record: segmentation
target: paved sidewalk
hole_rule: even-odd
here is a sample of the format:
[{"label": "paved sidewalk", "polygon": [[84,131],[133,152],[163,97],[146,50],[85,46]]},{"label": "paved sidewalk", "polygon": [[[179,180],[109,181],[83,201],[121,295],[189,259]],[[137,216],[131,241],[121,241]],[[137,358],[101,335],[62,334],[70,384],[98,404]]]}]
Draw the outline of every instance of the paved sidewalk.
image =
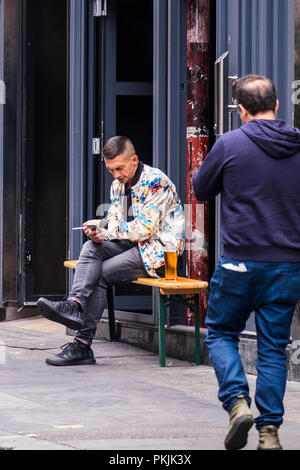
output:
[{"label": "paved sidewalk", "polygon": [[[96,365],[63,367],[53,367],[45,364],[45,357],[56,353],[61,345],[72,340],[65,332],[65,328],[38,317],[22,320],[0,323],[0,447],[18,450],[113,450],[223,450],[224,437],[228,424],[228,418],[217,400],[217,384],[213,370],[205,366],[198,367],[192,364],[167,358],[171,365],[165,368],[159,367],[158,356],[130,345],[99,340],[94,342],[93,348],[97,361]],[[280,430],[280,438],[285,449],[300,449],[300,382],[288,382],[285,404],[286,410],[285,421]],[[252,427],[246,450],[257,449],[257,431]],[[248,376],[252,392],[255,385],[255,376]],[[252,413],[257,414],[254,404]]]}]

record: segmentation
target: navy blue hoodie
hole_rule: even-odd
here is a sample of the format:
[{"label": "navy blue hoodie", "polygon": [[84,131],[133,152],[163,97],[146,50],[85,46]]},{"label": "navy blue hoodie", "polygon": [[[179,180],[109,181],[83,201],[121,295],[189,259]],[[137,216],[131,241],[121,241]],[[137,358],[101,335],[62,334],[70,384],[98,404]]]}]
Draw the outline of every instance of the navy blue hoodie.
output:
[{"label": "navy blue hoodie", "polygon": [[193,178],[194,191],[198,200],[206,202],[221,192],[221,242],[224,248],[223,256],[236,260],[270,262],[300,262],[300,133],[281,120],[252,120],[241,128],[227,133],[218,139],[202,165]]}]

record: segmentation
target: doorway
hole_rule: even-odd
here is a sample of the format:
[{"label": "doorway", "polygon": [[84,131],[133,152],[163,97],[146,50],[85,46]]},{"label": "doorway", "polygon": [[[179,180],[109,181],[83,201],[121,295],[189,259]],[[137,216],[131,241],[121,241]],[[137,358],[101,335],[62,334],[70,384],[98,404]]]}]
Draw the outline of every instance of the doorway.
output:
[{"label": "doorway", "polygon": [[22,296],[25,303],[35,302],[41,295],[54,299],[59,299],[65,295],[66,277],[63,261],[66,257],[67,185],[67,36],[67,0],[26,0],[23,4],[23,39],[23,55],[24,59],[23,76],[24,101],[21,169],[22,175],[22,212],[23,216],[22,225],[24,236],[21,241],[22,247],[22,256],[20,267],[22,274]]}]

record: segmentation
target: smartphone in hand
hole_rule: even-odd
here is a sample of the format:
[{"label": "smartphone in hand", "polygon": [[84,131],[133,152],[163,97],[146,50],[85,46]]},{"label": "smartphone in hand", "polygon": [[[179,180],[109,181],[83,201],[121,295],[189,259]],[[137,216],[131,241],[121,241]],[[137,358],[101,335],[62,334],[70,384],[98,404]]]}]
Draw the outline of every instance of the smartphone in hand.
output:
[{"label": "smartphone in hand", "polygon": [[96,219],[92,219],[94,220],[87,220],[84,224],[85,227],[92,231],[94,231],[98,229],[99,228],[99,224],[100,220]]},{"label": "smartphone in hand", "polygon": [[[91,230],[91,231],[95,231],[97,229],[97,225],[89,223],[88,222],[85,226],[87,228]],[[73,227],[72,230],[83,230],[84,228],[84,226],[80,226],[81,227]]]}]

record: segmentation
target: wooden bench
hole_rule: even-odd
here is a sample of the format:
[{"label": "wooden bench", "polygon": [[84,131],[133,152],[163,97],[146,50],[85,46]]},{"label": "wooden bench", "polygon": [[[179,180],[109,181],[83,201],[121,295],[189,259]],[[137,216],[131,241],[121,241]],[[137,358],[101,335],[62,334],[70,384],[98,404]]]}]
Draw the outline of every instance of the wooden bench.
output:
[{"label": "wooden bench", "polygon": [[[204,281],[189,279],[191,278],[178,277],[176,281],[169,281],[162,278],[157,279],[148,277],[150,278],[139,278],[132,283],[153,287],[157,289],[159,301],[158,306],[159,328],[159,356],[160,364],[163,368],[166,364],[165,345],[165,308],[175,303],[181,302],[194,312],[195,340],[195,359],[196,365],[200,365],[200,339],[199,316],[199,296],[201,289],[208,287],[208,282]],[[107,290],[108,306],[108,312],[110,335],[110,341],[116,340],[115,329],[115,321],[113,295],[112,286]],[[75,270],[78,260],[64,261],[64,266]],[[181,297],[186,295],[193,296],[193,300]]]}]

